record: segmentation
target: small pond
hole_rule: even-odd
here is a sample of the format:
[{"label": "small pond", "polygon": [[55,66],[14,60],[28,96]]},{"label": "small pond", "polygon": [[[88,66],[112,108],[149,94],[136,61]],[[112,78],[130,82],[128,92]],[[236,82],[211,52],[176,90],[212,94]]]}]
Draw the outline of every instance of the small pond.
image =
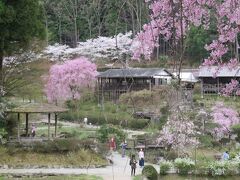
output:
[{"label": "small pond", "polygon": [[206,177],[195,176],[197,177],[193,176],[185,176],[171,175],[167,175],[165,176],[161,176],[161,178],[159,179],[164,180],[240,180],[240,176],[235,176],[219,177],[210,177],[204,176]]}]

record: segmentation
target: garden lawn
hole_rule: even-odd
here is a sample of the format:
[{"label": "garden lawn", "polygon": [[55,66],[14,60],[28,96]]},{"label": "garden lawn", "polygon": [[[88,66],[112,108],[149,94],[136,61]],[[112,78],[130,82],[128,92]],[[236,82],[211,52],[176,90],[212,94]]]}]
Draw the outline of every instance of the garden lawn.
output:
[{"label": "garden lawn", "polygon": [[96,125],[108,124],[119,125],[132,129],[141,129],[147,126],[150,120],[146,119],[134,118],[132,115],[133,109],[129,108],[124,104],[119,105],[111,103],[112,102],[107,102],[102,105],[102,107],[98,105],[97,99],[93,99],[93,95],[91,93],[91,97],[87,98],[89,96],[85,94],[86,95],[83,95],[81,100],[77,101],[69,101],[65,104],[67,104],[67,108],[70,109],[68,112],[60,114],[59,118],[64,121],[81,122],[83,122],[83,120],[86,116],[88,119],[88,123],[90,123]]},{"label": "garden lawn", "polygon": [[11,167],[37,166],[41,166],[46,167],[50,166],[77,167],[86,167],[90,165],[93,166],[103,166],[107,165],[107,161],[95,153],[89,150],[86,150],[82,149],[78,151],[74,152],[60,153],[39,153],[28,151],[23,151],[19,150],[15,152],[12,150],[9,151],[7,148],[1,147],[0,148],[0,164],[3,165],[7,165]]},{"label": "garden lawn", "polygon": [[[29,177],[21,178],[23,180],[33,180],[31,179],[38,180],[46,179],[49,180],[102,180],[104,179],[98,176],[85,175],[81,175],[79,176],[52,176],[36,177],[31,177],[33,176]],[[9,178],[6,177],[2,177],[2,179],[1,178],[0,176],[0,180],[7,179]]]},{"label": "garden lawn", "polygon": [[[87,139],[89,137],[94,137],[96,132],[95,129],[89,129],[78,127],[74,127],[68,126],[70,127],[65,126],[67,127],[58,127],[57,132],[57,134],[65,133],[69,134],[69,136],[79,139]],[[48,133],[48,129],[47,125],[42,126],[42,127],[37,129],[37,136],[42,136],[43,134],[46,138]],[[55,132],[55,131],[54,127],[51,127],[50,132],[50,134],[54,134]]]}]

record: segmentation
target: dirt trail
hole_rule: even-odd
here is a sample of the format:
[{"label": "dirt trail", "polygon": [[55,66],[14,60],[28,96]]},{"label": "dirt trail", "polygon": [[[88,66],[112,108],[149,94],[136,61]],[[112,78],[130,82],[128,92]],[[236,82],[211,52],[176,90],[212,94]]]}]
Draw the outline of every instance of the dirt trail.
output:
[{"label": "dirt trail", "polygon": [[[95,175],[103,177],[104,180],[132,180],[129,163],[129,159],[128,157],[122,158],[120,154],[116,152],[115,151],[112,155],[113,165],[110,165],[103,168],[92,168],[88,169],[70,168],[66,168],[52,169],[54,168],[46,169],[0,169],[0,174],[5,174],[26,175],[41,174],[48,175],[77,175],[84,174]],[[136,175],[141,174],[141,170],[143,170],[139,167],[137,167],[136,171]],[[154,165],[157,170],[159,169],[157,165]]]}]

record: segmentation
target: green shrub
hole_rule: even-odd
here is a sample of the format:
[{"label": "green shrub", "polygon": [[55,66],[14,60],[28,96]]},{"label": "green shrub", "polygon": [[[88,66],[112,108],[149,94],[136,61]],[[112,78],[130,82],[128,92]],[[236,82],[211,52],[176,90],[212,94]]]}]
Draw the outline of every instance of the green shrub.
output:
[{"label": "green shrub", "polygon": [[178,153],[173,150],[169,150],[169,152],[168,150],[164,158],[170,160],[174,160],[178,157]]},{"label": "green shrub", "polygon": [[131,114],[128,111],[128,107],[125,105],[117,105],[110,102],[108,102],[104,103],[104,108],[99,108],[101,107],[97,106],[96,102],[89,101],[83,102],[81,100],[77,101],[73,101],[68,101],[66,102],[66,106],[70,109],[68,112],[59,114],[59,118],[62,120],[74,122],[72,121],[82,121],[86,116],[88,119],[88,123],[90,123],[94,125],[101,125],[106,124],[119,125],[123,127],[128,127],[134,129],[141,129],[147,126],[149,121],[150,120],[144,119],[137,119],[133,118]]},{"label": "green shrub", "polygon": [[175,159],[174,163],[175,167],[178,169],[179,174],[184,175],[186,175],[190,172],[188,171],[194,170],[192,169],[196,166],[195,165],[194,161],[188,158],[178,158],[176,159]]},{"label": "green shrub", "polygon": [[102,126],[101,126],[99,130],[97,132],[97,139],[102,143],[107,143],[110,138],[110,136],[114,136],[115,138],[115,140],[118,146],[125,138],[125,134],[124,131],[120,128],[116,126],[104,125]]},{"label": "green shrub", "polygon": [[170,161],[161,161],[160,164],[160,174],[162,175],[166,175],[167,174],[167,170],[168,172],[172,166],[172,162]]},{"label": "green shrub", "polygon": [[149,90],[143,89],[145,90],[137,91],[133,91],[129,93],[125,93],[120,96],[119,100],[121,103],[130,104],[133,102],[137,104],[140,103],[142,104],[143,102],[150,101],[148,100],[152,98],[152,92]]},{"label": "green shrub", "polygon": [[238,173],[239,159],[238,161],[232,160],[234,161],[211,161],[208,165],[207,167],[208,169],[209,174],[213,176],[219,176],[236,175]]},{"label": "green shrub", "polygon": [[93,143],[93,141],[91,140],[82,140],[70,138],[66,139],[57,139],[53,141],[41,142],[36,142],[32,145],[33,151],[43,153],[63,152],[65,152],[76,151],[82,148],[86,149],[90,149],[90,148]]},{"label": "green shrub", "polygon": [[9,114],[6,118],[6,128],[5,130],[7,131],[8,135],[15,136],[13,135],[17,135],[17,120],[16,122],[17,117],[16,114]]},{"label": "green shrub", "polygon": [[6,140],[6,137],[7,133],[5,129],[6,128],[0,128],[0,145],[5,144]]},{"label": "green shrub", "polygon": [[134,129],[142,129],[146,127],[149,123],[149,120],[147,119],[132,119],[128,121],[127,127]]},{"label": "green shrub", "polygon": [[144,166],[144,167],[142,171],[142,174],[147,178],[150,180],[157,180],[158,178],[158,174],[155,168],[151,165],[148,165]]},{"label": "green shrub", "polygon": [[75,121],[81,121],[79,120],[83,119],[83,115],[79,112],[70,110],[70,111],[63,113],[62,112],[59,116],[59,119],[66,121],[74,122]]},{"label": "green shrub", "polygon": [[104,114],[98,111],[95,112],[92,112],[87,115],[88,119],[88,123],[90,123],[96,125],[101,125],[107,122],[106,121]]},{"label": "green shrub", "polygon": [[201,135],[199,138],[199,140],[202,146],[203,145],[205,147],[213,147],[212,141],[213,143],[213,138],[209,135]]},{"label": "green shrub", "polygon": [[238,124],[233,126],[232,125],[232,129],[233,133],[237,135],[236,140],[238,142],[240,142],[240,124]]}]

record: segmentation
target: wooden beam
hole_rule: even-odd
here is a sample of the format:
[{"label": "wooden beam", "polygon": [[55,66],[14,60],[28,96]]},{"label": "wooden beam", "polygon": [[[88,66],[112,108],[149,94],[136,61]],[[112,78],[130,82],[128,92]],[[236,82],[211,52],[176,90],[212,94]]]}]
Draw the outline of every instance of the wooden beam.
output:
[{"label": "wooden beam", "polygon": [[57,113],[55,113],[55,139],[57,135]]},{"label": "wooden beam", "polygon": [[52,114],[48,113],[48,140],[50,140],[50,119],[51,115]]},{"label": "wooden beam", "polygon": [[25,127],[26,133],[27,138],[28,136],[28,116],[29,118],[28,113],[26,113],[26,129]]},{"label": "wooden beam", "polygon": [[20,141],[20,113],[17,114],[18,119],[17,126],[18,126],[17,129],[18,127],[17,131],[18,141]]}]

